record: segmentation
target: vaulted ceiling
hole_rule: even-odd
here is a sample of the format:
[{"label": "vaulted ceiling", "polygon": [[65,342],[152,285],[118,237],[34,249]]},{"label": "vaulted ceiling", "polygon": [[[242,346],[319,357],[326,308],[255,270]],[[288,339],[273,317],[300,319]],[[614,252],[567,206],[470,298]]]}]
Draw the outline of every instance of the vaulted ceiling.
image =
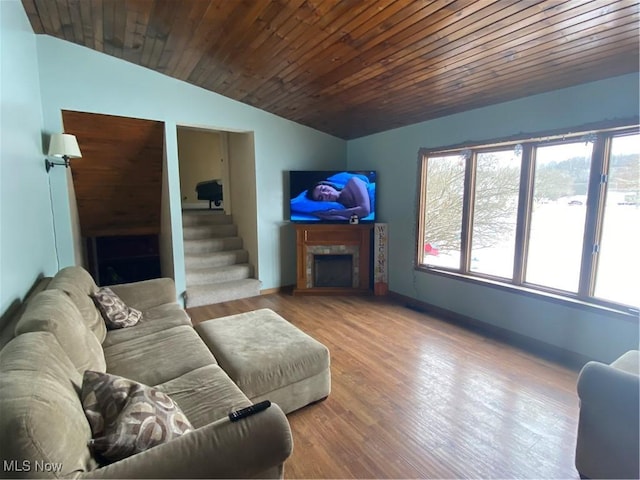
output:
[{"label": "vaulted ceiling", "polygon": [[54,36],[146,67],[328,133],[350,139],[491,104],[639,70],[639,0],[437,0],[429,1],[407,0],[21,0],[35,33]]}]

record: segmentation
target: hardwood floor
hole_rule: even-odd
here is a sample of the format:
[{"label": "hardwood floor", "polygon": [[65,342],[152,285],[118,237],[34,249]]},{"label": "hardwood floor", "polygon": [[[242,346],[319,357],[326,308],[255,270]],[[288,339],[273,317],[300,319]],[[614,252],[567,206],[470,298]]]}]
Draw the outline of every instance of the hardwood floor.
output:
[{"label": "hardwood floor", "polygon": [[332,391],[327,400],[304,408],[289,415],[295,450],[285,466],[285,478],[580,478],[573,465],[578,413],[576,388],[577,372],[466,329],[409,309],[385,297],[311,297],[271,294],[188,310],[194,322],[261,308],[270,308],[327,346],[331,352]]}]

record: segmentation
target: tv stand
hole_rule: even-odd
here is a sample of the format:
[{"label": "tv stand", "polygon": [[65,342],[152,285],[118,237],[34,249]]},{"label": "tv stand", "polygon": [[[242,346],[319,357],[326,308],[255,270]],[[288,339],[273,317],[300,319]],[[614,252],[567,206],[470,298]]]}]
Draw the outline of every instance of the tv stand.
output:
[{"label": "tv stand", "polygon": [[297,264],[297,280],[293,295],[368,295],[372,294],[370,277],[371,265],[371,245],[373,224],[296,224]]}]

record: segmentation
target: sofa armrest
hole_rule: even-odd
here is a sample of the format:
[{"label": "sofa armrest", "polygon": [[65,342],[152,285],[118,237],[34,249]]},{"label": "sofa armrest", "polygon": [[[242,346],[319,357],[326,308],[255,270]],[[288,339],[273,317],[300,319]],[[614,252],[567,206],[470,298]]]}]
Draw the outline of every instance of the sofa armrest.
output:
[{"label": "sofa armrest", "polygon": [[603,363],[590,361],[582,369],[578,378],[577,389],[581,402],[615,412],[619,415],[623,412],[628,412],[637,418],[640,387],[640,377],[636,375]]},{"label": "sofa armrest", "polygon": [[244,478],[258,476],[275,466],[282,464],[292,452],[292,437],[288,421],[279,406],[273,404],[267,410],[233,423],[226,417],[203,427],[172,441],[101,468],[81,474],[80,478]]},{"label": "sofa armrest", "polygon": [[600,362],[588,362],[581,371],[578,378],[577,389],[580,400],[580,408],[576,446],[575,465],[582,478],[638,478],[639,446],[638,426],[639,418],[640,377],[636,374]]},{"label": "sofa armrest", "polygon": [[109,286],[125,303],[128,306],[143,311],[156,306],[168,303],[175,303],[177,300],[175,284],[172,278],[158,278],[154,279],[124,284],[113,285]]}]

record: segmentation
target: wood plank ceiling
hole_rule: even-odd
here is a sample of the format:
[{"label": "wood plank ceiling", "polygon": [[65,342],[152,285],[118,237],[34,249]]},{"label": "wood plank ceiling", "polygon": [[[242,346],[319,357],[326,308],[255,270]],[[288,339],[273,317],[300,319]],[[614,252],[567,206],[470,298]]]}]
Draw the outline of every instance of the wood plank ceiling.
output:
[{"label": "wood plank ceiling", "polygon": [[22,0],[34,32],[64,39],[146,67],[331,134],[350,139],[491,104],[639,70],[639,0],[548,1],[518,0],[77,0]]}]

